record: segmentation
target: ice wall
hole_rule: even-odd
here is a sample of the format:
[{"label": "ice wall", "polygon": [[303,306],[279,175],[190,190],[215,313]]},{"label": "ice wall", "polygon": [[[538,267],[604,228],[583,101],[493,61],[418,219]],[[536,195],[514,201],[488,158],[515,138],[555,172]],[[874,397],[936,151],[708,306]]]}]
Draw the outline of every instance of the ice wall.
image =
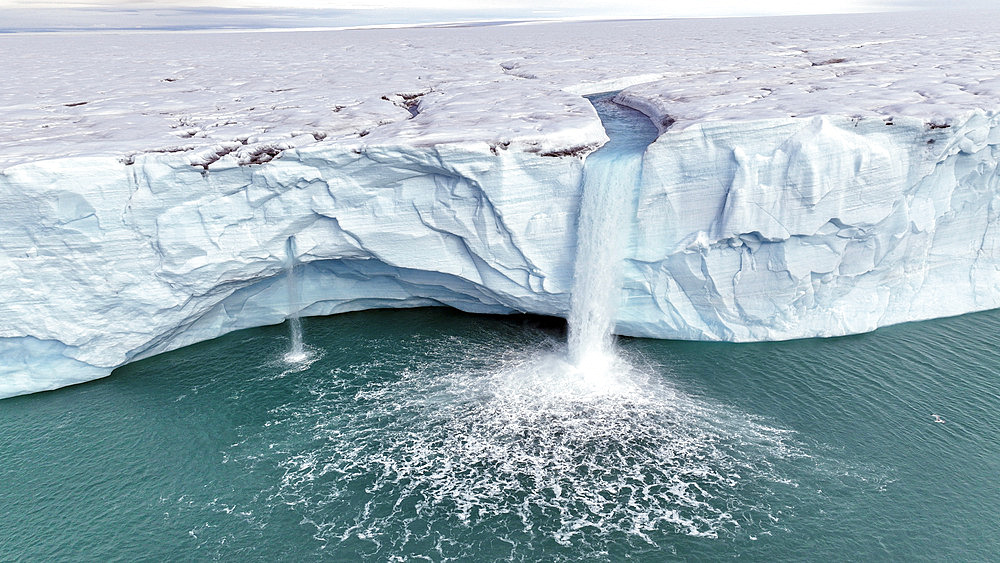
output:
[{"label": "ice wall", "polygon": [[[290,151],[264,165],[240,166],[223,158],[207,170],[191,165],[188,155],[143,154],[130,165],[113,158],[67,158],[13,166],[0,174],[0,199],[5,213],[0,238],[0,397],[43,390],[101,377],[124,363],[242,328],[280,322],[292,312],[285,281],[288,237],[295,236],[299,313],[312,316],[367,308],[446,305],[473,312],[521,311],[566,316],[583,161],[581,154],[543,154],[465,142],[415,146],[321,143]],[[941,126],[914,119],[821,117],[705,123],[663,133],[646,153],[629,230],[624,302],[619,312],[618,332],[639,336],[740,341],[851,334],[890,324],[1000,306],[998,165],[999,116],[976,110]]]},{"label": "ice wall", "polygon": [[286,284],[287,240],[295,236],[298,295],[303,316],[379,307],[450,305],[466,311],[500,313],[521,310],[557,315],[566,311],[573,233],[583,160],[576,157],[544,157],[535,153],[491,150],[485,143],[426,147],[319,145],[286,153],[263,167],[217,163],[210,172],[190,165],[186,155],[142,154],[130,166],[111,158],[72,158],[15,166],[0,174],[0,195],[6,218],[0,225],[0,306],[0,396],[54,388],[102,376],[123,363],[243,328],[281,322],[291,312]]},{"label": "ice wall", "polygon": [[974,110],[944,126],[907,118],[885,119],[826,116],[742,122],[705,123],[663,136],[647,151],[642,188],[637,196],[636,236],[627,275],[628,301],[618,326],[625,333],[677,338],[743,341],[841,335],[868,331],[890,324],[1000,307],[1000,284],[998,160],[998,115]]}]

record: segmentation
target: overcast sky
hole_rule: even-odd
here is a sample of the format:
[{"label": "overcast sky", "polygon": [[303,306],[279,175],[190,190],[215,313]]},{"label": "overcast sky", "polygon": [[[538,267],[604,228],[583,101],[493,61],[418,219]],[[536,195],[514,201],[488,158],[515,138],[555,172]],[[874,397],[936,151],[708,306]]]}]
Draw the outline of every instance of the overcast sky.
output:
[{"label": "overcast sky", "polygon": [[0,0],[0,31],[79,29],[176,29],[288,27],[342,27],[480,20],[509,20],[563,18],[651,18],[706,17],[847,13],[935,8],[995,8],[998,0],[668,0],[654,1],[618,0],[508,0],[502,3],[477,0],[437,0],[421,4],[410,0],[279,0],[180,0],[172,1],[148,0]]}]

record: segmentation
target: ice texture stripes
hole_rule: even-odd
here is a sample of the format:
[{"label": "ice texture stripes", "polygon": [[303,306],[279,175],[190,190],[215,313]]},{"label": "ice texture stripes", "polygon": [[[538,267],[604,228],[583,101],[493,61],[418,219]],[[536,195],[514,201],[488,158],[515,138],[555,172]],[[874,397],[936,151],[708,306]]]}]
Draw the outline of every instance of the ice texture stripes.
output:
[{"label": "ice texture stripes", "polygon": [[[179,155],[148,154],[127,165],[114,158],[74,158],[19,165],[0,174],[0,193],[9,217],[0,226],[0,296],[0,394],[9,395],[52,388],[105,375],[124,363],[242,328],[282,322],[292,312],[313,316],[377,307],[446,305],[473,312],[567,315],[583,159],[498,150],[472,143],[426,147],[317,145],[287,152],[279,159],[261,166],[232,166],[203,171]],[[851,334],[888,324],[1000,307],[1000,190],[998,184],[999,118],[978,112],[948,128],[932,128],[922,121],[823,117],[706,124],[661,135],[645,154],[630,231],[618,332],[647,337],[742,341]],[[296,237],[298,303],[290,303],[285,282],[288,238]]]},{"label": "ice texture stripes", "polygon": [[744,341],[843,335],[868,331],[890,324],[1000,307],[1000,227],[999,116],[976,112],[946,128],[937,128],[917,119],[856,119],[832,116],[701,125],[661,136],[647,152],[635,223],[636,233],[627,274],[628,302],[619,326],[626,333],[675,338]]}]

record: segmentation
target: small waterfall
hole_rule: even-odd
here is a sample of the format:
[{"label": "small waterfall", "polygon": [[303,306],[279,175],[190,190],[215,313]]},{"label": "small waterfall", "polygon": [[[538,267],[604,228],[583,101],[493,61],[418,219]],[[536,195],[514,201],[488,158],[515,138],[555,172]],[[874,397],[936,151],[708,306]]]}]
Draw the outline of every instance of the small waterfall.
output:
[{"label": "small waterfall", "polygon": [[286,286],[288,294],[288,301],[291,312],[288,317],[291,341],[289,350],[284,357],[285,361],[291,363],[299,363],[307,359],[303,342],[301,322],[298,309],[299,303],[298,286],[296,275],[295,241],[293,235],[286,241]]},{"label": "small waterfall", "polygon": [[639,112],[615,104],[606,95],[592,99],[611,140],[587,159],[584,172],[583,190],[577,232],[577,249],[569,317],[568,358],[578,370],[598,373],[607,370],[614,358],[613,346],[616,317],[621,298],[621,280],[635,191],[640,178],[642,156],[649,143],[655,140],[657,131],[650,121]]}]

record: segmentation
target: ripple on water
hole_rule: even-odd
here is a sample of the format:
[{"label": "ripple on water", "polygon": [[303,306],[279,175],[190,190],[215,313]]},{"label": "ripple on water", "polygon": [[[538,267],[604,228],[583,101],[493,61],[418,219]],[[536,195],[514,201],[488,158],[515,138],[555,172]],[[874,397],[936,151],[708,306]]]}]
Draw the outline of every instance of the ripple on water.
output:
[{"label": "ripple on water", "polygon": [[269,494],[271,502],[294,507],[324,545],[372,554],[437,552],[441,557],[472,555],[485,548],[512,553],[549,546],[574,546],[599,555],[618,545],[654,548],[674,534],[712,538],[764,532],[778,525],[769,501],[775,488],[798,486],[783,475],[782,462],[807,456],[792,434],[733,409],[683,393],[640,359],[615,359],[604,373],[577,370],[565,363],[563,346],[552,341],[527,353],[453,338],[429,347],[424,358],[407,362],[395,378],[365,379],[366,365],[358,366],[359,374],[337,373],[334,381],[310,380],[310,401],[295,401],[276,409],[261,436],[233,445],[253,451],[252,464],[273,464],[283,476]]}]

